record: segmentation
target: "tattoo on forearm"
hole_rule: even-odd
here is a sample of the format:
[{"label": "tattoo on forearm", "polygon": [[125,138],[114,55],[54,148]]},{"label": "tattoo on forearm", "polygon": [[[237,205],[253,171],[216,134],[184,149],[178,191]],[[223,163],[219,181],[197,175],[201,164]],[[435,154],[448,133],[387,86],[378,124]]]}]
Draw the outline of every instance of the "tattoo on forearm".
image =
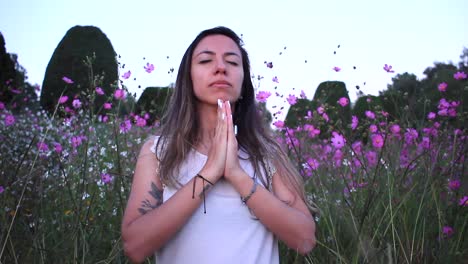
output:
[{"label": "tattoo on forearm", "polygon": [[199,196],[200,199],[203,198],[203,194],[212,187],[210,186],[212,185],[208,184],[207,185],[206,184],[200,193]]},{"label": "tattoo on forearm", "polygon": [[163,190],[158,189],[156,185],[152,182],[151,185],[151,190],[147,192],[154,198],[154,201],[149,201],[151,200],[146,199],[141,202],[141,207],[137,210],[143,215],[150,211],[159,207],[163,202]]}]

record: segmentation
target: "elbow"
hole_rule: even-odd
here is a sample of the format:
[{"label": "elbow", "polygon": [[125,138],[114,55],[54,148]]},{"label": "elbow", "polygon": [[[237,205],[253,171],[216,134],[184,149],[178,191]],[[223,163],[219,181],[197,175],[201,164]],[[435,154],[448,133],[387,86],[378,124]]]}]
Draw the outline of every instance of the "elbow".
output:
[{"label": "elbow", "polygon": [[142,263],[146,258],[137,247],[130,242],[124,240],[123,244],[123,248],[124,252],[127,257],[131,262],[132,263]]},{"label": "elbow", "polygon": [[297,241],[296,247],[295,247],[298,253],[304,256],[307,255],[315,248],[316,244],[315,227],[315,225],[316,224],[312,225],[309,231],[310,232],[303,232],[302,234]]}]

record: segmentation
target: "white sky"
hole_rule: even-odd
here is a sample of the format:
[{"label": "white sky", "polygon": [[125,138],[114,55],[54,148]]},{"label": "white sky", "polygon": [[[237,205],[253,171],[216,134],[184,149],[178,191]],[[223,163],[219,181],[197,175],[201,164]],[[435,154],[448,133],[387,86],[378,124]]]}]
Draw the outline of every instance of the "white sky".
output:
[{"label": "white sky", "polygon": [[[260,84],[260,90],[272,90],[277,85],[279,93],[299,95],[301,88],[311,98],[320,82],[330,80],[345,81],[352,101],[356,99],[355,85],[359,85],[364,93],[377,95],[379,91],[384,90],[394,74],[408,72],[413,73],[422,78],[424,69],[437,61],[458,63],[463,47],[468,47],[468,0],[428,0],[424,1],[400,0],[387,1],[367,0],[302,1],[298,0],[284,1],[275,0],[197,1],[158,0],[112,1],[1,0],[0,30],[5,37],[7,52],[19,54],[19,63],[27,69],[30,83],[42,84],[45,71],[52,54],[67,30],[76,25],[91,25],[99,27],[109,38],[116,52],[122,56],[121,60],[132,73],[132,77],[124,84],[139,95],[146,86],[166,86],[175,81],[178,66],[185,50],[198,33],[205,29],[221,25],[229,27],[239,34],[243,34],[245,46],[250,55],[253,74],[266,77]],[[156,69],[149,75],[143,68],[147,61],[153,63]],[[382,68],[385,63],[392,65],[396,73],[387,73]],[[274,69],[267,69],[263,61],[273,61]],[[342,71],[337,73],[331,69],[335,66],[341,67]],[[278,76],[279,84],[271,82],[273,76]],[[173,75],[166,73],[171,67],[176,68]],[[278,103],[273,101],[268,106]]]}]

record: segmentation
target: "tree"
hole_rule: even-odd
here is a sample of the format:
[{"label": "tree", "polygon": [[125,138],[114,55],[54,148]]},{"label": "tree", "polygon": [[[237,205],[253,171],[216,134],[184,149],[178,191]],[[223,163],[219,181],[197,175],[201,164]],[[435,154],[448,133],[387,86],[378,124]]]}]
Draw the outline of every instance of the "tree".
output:
[{"label": "tree", "polygon": [[[92,26],[76,26],[67,31],[67,32],[56,48],[48,65],[42,87],[42,92],[40,98],[41,106],[51,114],[54,110],[61,94],[66,95],[70,98],[79,97],[84,106],[92,107],[95,112],[99,110],[108,97],[110,97],[117,86],[118,74],[118,67],[115,52],[111,43],[104,33],[99,28]],[[100,86],[103,90],[105,94],[104,96],[96,96],[92,103],[93,94],[96,86]],[[73,84],[66,84],[61,78],[66,77],[72,80]],[[67,104],[71,104],[72,100],[68,100]]]},{"label": "tree", "polygon": [[143,92],[137,102],[136,107],[136,113],[140,115],[148,114],[151,117],[146,121],[150,124],[154,123],[154,121],[162,119],[163,114],[167,107],[167,104],[173,92],[173,89],[168,87],[147,87]]}]

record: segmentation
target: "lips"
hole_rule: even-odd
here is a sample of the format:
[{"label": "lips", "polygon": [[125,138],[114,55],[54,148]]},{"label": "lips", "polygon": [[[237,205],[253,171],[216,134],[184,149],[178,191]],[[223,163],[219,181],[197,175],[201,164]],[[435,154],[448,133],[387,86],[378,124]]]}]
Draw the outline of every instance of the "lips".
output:
[{"label": "lips", "polygon": [[224,80],[217,80],[219,81],[215,81],[210,84],[210,86],[217,87],[230,87],[231,85],[230,83]]}]

